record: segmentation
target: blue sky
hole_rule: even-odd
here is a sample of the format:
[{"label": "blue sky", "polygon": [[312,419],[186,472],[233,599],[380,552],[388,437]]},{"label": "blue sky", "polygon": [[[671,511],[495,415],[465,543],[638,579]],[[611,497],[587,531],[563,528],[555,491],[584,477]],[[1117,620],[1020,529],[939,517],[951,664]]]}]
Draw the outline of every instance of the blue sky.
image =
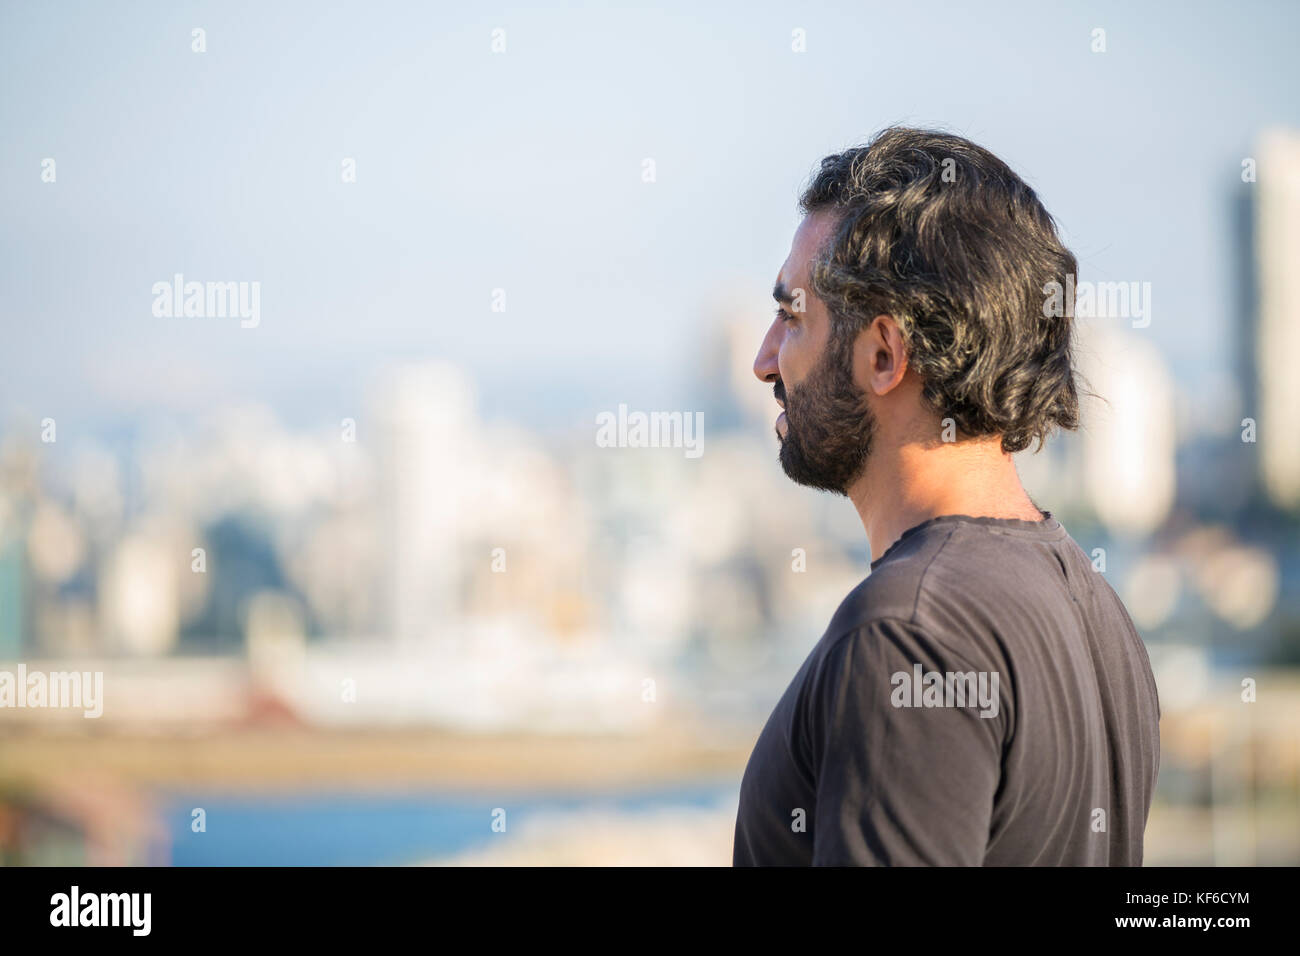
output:
[{"label": "blue sky", "polygon": [[[7,363],[0,385],[0,421],[21,409],[106,426],[163,410],[183,414],[246,398],[268,402],[290,421],[337,420],[391,361],[446,356],[476,375],[488,409],[550,426],[591,405],[679,408],[717,318],[708,305],[726,292],[753,297],[755,344],[769,318],[764,301],[797,222],[796,193],[819,158],[895,122],[950,128],[994,150],[1038,189],[1089,279],[1152,282],[1152,336],[1186,387],[1228,373],[1237,315],[1231,201],[1243,191],[1239,166],[1266,125],[1300,126],[1300,66],[1292,48],[1300,27],[1297,4],[944,4],[668,3],[608,10],[604,4],[447,6],[367,4],[6,4],[0,14],[0,310]],[[229,319],[155,319],[150,287],[179,271],[191,279],[261,281],[262,324],[248,331]],[[340,182],[342,158],[356,157],[357,183]],[[42,158],[56,158],[57,183],[40,182]],[[191,52],[191,28],[206,29],[207,53]],[[507,290],[507,312],[490,312],[491,289]],[[807,53],[791,53],[791,30],[807,30]],[[489,51],[494,27],[506,29],[507,53]],[[642,158],[656,159],[658,182],[641,182]],[[1090,52],[1093,28],[1106,29],[1107,52]]]}]

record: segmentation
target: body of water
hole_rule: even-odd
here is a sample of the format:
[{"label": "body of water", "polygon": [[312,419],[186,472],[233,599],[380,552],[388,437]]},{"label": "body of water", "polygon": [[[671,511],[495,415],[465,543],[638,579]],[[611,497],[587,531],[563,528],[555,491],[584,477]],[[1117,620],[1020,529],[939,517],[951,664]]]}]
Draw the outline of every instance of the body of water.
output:
[{"label": "body of water", "polygon": [[[510,841],[533,820],[544,815],[588,813],[642,815],[671,810],[708,812],[735,800],[739,781],[729,780],[611,794],[542,795],[513,792],[365,794],[313,793],[238,795],[170,794],[161,802],[175,866],[350,865],[394,865],[422,863],[491,846],[493,841]],[[506,810],[506,832],[493,832],[494,809]],[[194,809],[204,810],[206,831],[193,832]]]}]

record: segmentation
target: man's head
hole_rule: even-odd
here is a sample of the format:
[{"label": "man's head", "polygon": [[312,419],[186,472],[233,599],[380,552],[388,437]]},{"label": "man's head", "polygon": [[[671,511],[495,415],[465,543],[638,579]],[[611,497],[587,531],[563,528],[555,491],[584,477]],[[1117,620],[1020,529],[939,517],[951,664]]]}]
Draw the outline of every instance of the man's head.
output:
[{"label": "man's head", "polygon": [[879,134],[870,144],[826,157],[799,202],[805,215],[773,290],[780,307],[755,360],[755,374],[773,387],[785,410],[777,425],[783,469],[796,482],[842,493],[862,474],[876,441],[939,443],[944,419],[951,419],[959,440],[999,437],[1002,453],[1013,453],[1043,440],[1056,428],[1077,428],[1078,402],[1073,368],[1071,318],[1044,315],[1045,285],[1077,272],[1076,258],[1060,243],[1052,220],[1032,190],[995,156],[961,137],[930,131],[894,127]]}]

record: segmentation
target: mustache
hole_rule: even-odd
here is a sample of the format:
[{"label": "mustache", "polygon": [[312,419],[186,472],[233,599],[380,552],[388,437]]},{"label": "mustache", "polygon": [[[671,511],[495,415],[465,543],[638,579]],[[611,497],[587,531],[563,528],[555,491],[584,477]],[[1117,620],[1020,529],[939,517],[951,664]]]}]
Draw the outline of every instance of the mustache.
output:
[{"label": "mustache", "polygon": [[783,382],[779,378],[774,384],[774,397],[784,405],[786,401],[786,392]]}]

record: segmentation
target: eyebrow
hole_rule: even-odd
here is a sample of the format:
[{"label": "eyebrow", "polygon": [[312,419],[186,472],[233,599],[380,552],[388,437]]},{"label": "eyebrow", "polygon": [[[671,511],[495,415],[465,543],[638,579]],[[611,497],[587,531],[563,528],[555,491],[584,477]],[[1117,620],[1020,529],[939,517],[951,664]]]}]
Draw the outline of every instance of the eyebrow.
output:
[{"label": "eyebrow", "polygon": [[779,281],[774,285],[772,293],[773,298],[779,303],[785,304],[792,303],[793,299],[783,283]]}]

